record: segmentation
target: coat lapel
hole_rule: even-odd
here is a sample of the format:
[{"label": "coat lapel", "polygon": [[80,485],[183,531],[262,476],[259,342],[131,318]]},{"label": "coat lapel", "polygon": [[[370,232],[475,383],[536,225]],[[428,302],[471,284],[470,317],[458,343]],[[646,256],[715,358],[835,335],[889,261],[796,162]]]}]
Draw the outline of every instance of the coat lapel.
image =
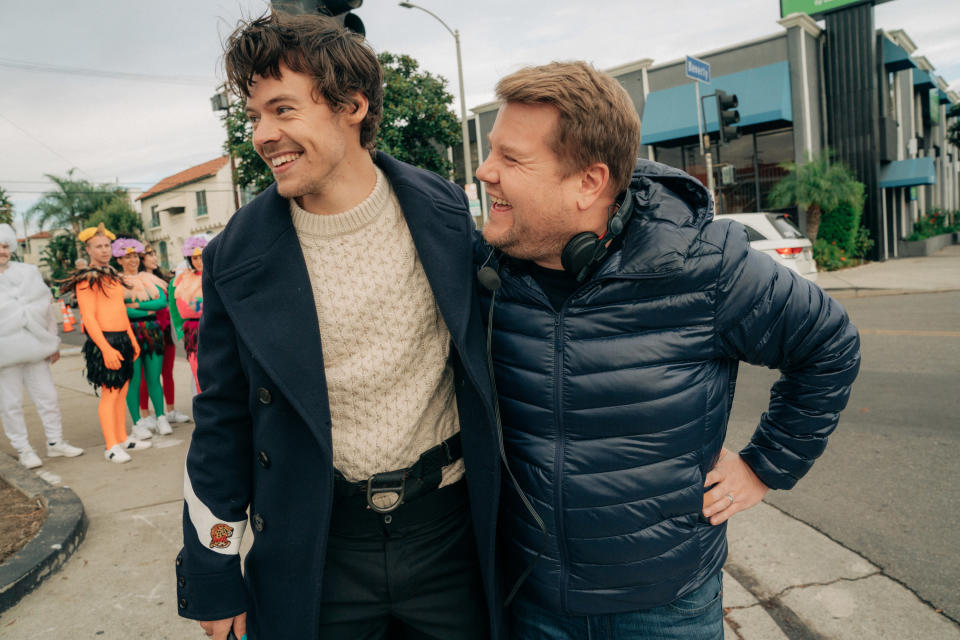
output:
[{"label": "coat lapel", "polygon": [[440,311],[457,347],[463,349],[469,316],[471,296],[473,289],[472,252],[470,222],[463,205],[459,206],[452,199],[448,202],[426,196],[423,189],[403,174],[404,165],[383,154],[377,154],[377,162],[389,179],[400,204],[418,254]]},{"label": "coat lapel", "polygon": [[225,269],[224,275],[216,277],[217,288],[240,336],[257,361],[275,382],[285,397],[304,420],[321,444],[330,447],[330,419],[320,334],[313,293],[299,241],[290,217],[288,201],[274,193],[267,200],[256,239],[251,242],[252,247],[268,246],[266,251],[241,261],[236,267]]}]

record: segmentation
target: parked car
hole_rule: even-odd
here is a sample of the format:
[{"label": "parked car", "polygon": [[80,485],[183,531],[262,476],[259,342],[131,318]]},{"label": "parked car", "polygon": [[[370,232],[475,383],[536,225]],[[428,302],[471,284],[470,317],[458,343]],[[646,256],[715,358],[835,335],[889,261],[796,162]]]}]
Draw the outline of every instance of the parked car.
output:
[{"label": "parked car", "polygon": [[797,272],[802,276],[814,282],[817,280],[817,266],[812,253],[812,244],[796,226],[783,214],[767,213],[738,213],[734,214],[723,214],[717,217],[735,220],[746,227],[751,247],[768,255],[776,261]]}]

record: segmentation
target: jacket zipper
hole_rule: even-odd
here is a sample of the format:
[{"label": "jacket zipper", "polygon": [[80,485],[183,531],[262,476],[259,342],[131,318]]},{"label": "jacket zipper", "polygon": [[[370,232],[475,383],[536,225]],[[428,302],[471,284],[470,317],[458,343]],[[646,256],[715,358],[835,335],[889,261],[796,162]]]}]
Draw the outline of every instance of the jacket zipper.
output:
[{"label": "jacket zipper", "polygon": [[567,612],[568,555],[565,535],[562,494],[563,490],[563,461],[565,453],[565,437],[561,398],[563,350],[562,330],[563,316],[567,306],[565,301],[559,312],[555,315],[554,332],[555,330],[554,385],[553,412],[555,417],[557,433],[557,445],[555,449],[554,472],[554,505],[556,538],[560,563],[560,598],[562,611]]}]

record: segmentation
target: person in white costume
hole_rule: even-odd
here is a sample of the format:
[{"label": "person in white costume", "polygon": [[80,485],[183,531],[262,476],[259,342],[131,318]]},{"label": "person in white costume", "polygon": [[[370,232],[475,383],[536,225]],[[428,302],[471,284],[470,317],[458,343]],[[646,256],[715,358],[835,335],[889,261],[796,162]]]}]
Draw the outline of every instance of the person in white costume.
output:
[{"label": "person in white costume", "polygon": [[11,257],[17,247],[15,231],[7,224],[0,224],[0,420],[12,446],[18,451],[20,464],[29,469],[41,466],[42,461],[29,443],[22,405],[24,387],[30,396],[40,416],[46,438],[48,457],[74,457],[82,454],[84,450],[63,441],[61,414],[50,368],[60,357],[56,312],[52,305],[51,293],[35,266],[11,261]]}]

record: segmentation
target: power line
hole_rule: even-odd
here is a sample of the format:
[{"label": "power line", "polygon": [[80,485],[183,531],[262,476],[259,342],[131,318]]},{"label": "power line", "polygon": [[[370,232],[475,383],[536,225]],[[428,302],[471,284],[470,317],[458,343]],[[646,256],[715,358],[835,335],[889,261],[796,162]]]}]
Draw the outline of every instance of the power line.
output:
[{"label": "power line", "polygon": [[66,75],[94,77],[111,79],[154,82],[158,83],[197,86],[209,86],[216,82],[214,78],[197,76],[175,76],[126,72],[54,65],[4,58],[0,58],[0,67],[4,67],[24,71],[34,71]]},{"label": "power line", "polygon": [[74,167],[89,178],[94,179],[91,175],[79,167],[73,162],[55,150],[38,138],[18,125],[1,113],[0,117],[20,131],[25,135],[33,140],[65,162]]}]

